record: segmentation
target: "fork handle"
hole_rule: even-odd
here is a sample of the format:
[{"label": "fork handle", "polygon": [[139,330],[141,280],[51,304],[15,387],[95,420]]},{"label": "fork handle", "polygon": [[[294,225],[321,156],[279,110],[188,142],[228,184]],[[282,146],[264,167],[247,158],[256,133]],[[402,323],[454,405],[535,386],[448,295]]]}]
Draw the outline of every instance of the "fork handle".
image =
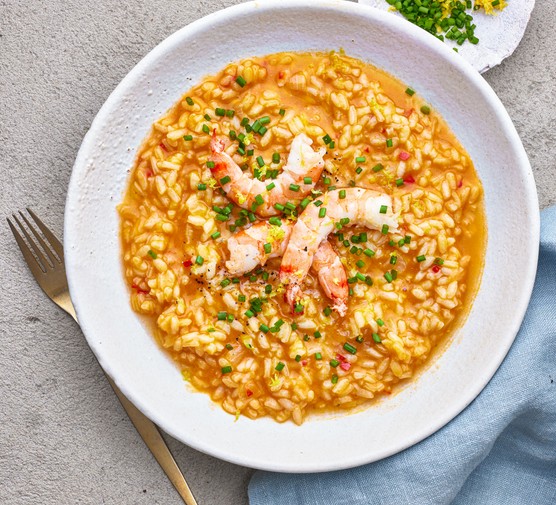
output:
[{"label": "fork handle", "polygon": [[[151,421],[132,404],[125,396],[109,376],[105,374],[108,381],[136,429],[151,452],[183,500],[186,505],[198,505],[183,475],[156,425]],[[70,298],[67,296],[57,300],[58,305],[72,316],[75,321],[79,324],[76,313]]]},{"label": "fork handle", "polygon": [[152,422],[133,405],[124,395],[108,375],[106,377],[132,422],[135,427],[159,464],[175,488],[182,498],[186,505],[198,505],[186,481],[156,425]]}]

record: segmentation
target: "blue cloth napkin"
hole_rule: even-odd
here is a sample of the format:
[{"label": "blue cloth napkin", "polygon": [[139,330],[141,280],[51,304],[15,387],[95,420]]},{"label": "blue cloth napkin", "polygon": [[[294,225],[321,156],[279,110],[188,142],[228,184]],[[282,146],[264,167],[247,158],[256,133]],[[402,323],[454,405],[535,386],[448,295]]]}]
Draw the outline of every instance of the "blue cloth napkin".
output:
[{"label": "blue cloth napkin", "polygon": [[378,462],[348,470],[327,473],[294,475],[263,472],[255,473],[249,485],[250,505],[298,504],[309,505],[403,505],[451,504],[456,505],[556,505],[556,206],[542,212],[540,259],[536,281],[531,301],[521,328],[509,353],[493,378],[472,404],[444,428],[420,443],[396,455]]}]

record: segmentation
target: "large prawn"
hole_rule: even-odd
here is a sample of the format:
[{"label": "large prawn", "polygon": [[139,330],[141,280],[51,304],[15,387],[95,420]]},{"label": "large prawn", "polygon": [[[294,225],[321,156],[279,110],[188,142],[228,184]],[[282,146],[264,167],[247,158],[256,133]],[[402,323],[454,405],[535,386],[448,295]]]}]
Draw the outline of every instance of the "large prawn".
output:
[{"label": "large prawn", "polygon": [[[324,167],[323,155],[327,152],[325,148],[321,148],[315,151],[311,148],[312,140],[302,132],[293,139],[287,161],[277,179],[262,181],[254,178],[247,172],[243,172],[234,160],[224,151],[225,147],[224,140],[214,135],[211,141],[211,155],[210,160],[215,164],[211,170],[214,176],[220,183],[229,198],[241,207],[250,210],[263,217],[281,214],[273,205],[291,202],[296,205],[313,189],[321,174]],[[309,177],[312,182],[305,184]]]},{"label": "large prawn", "polygon": [[[279,227],[271,225],[266,222],[261,221],[249,228],[232,236],[228,240],[228,248],[230,252],[230,258],[226,263],[226,267],[233,276],[248,272],[260,264],[264,265],[268,259],[282,256],[286,250],[294,225],[285,222]],[[319,282],[327,297],[331,299],[333,303],[332,308],[336,310],[341,316],[345,315],[347,309],[348,287],[345,269],[339,257],[328,241],[324,239],[315,252],[312,263],[312,269],[317,275]]]},{"label": "large prawn", "polygon": [[292,230],[280,267],[280,281],[286,285],[286,299],[292,307],[302,295],[301,285],[314,261],[316,253],[336,224],[343,219],[346,225],[359,225],[386,233],[390,231],[396,231],[398,227],[397,216],[393,211],[391,197],[373,190],[358,188],[347,188],[342,191],[342,199],[338,190],[328,192],[320,198],[323,202],[322,206],[309,205],[300,215]]}]

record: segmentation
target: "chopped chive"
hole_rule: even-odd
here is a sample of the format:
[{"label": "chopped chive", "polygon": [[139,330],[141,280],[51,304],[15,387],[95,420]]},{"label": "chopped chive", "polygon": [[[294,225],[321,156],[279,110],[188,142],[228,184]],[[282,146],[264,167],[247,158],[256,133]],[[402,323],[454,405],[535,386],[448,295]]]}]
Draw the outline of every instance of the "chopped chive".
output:
[{"label": "chopped chive", "polygon": [[259,327],[260,331],[262,331],[264,333],[268,333],[270,329],[267,325],[263,324],[262,323]]},{"label": "chopped chive", "polygon": [[249,318],[254,316],[254,312],[250,309],[245,312],[245,315]]},{"label": "chopped chive", "polygon": [[229,322],[233,322],[234,320],[235,319],[233,314],[228,314],[227,317],[227,321]]},{"label": "chopped chive", "polygon": [[257,164],[262,168],[265,164],[264,159],[263,160],[262,156],[258,156],[256,159]]},{"label": "chopped chive", "polygon": [[320,207],[324,202],[320,200],[315,200],[317,201],[313,202],[316,207]]},{"label": "chopped chive", "polygon": [[371,277],[367,275],[366,277],[365,275],[365,282],[368,286],[372,286],[373,284],[373,282]]},{"label": "chopped chive", "polygon": [[343,348],[348,352],[352,354],[356,354],[357,350],[355,347],[347,342],[345,344],[344,342]]},{"label": "chopped chive", "polygon": [[386,214],[388,209],[389,208],[385,205],[381,205],[379,212],[382,214]]},{"label": "chopped chive", "polygon": [[287,209],[290,211],[291,211],[295,210],[296,206],[291,202],[286,202],[285,207]]},{"label": "chopped chive", "polygon": [[335,143],[336,142],[332,141],[328,144],[328,148],[330,149],[334,149],[335,147]]},{"label": "chopped chive", "polygon": [[365,262],[361,260],[359,260],[356,262],[356,266],[359,268],[361,268],[365,267]]},{"label": "chopped chive", "polygon": [[313,182],[311,177],[304,177],[303,181],[305,185],[306,184],[312,184],[312,182]]},{"label": "chopped chive", "polygon": [[439,266],[442,266],[444,264],[444,260],[442,258],[438,257],[436,257],[434,261],[434,265],[435,264]]},{"label": "chopped chive", "polygon": [[294,312],[297,313],[302,313],[304,309],[304,307],[301,303],[297,303],[294,308]]},{"label": "chopped chive", "polygon": [[186,97],[186,100],[187,104],[191,106],[194,105],[194,102],[192,98],[190,97]]},{"label": "chopped chive", "polygon": [[193,140],[193,136],[191,135],[184,135],[183,138],[185,141],[189,141]]},{"label": "chopped chive", "polygon": [[381,233],[385,235],[387,234],[389,230],[389,226],[385,224],[382,226]]},{"label": "chopped chive", "polygon": [[424,255],[420,255],[416,257],[417,262],[422,262],[426,260],[426,256]]},{"label": "chopped chive", "polygon": [[232,181],[230,176],[226,176],[220,179],[221,186],[222,185],[224,185]]},{"label": "chopped chive", "polygon": [[244,87],[246,85],[246,81],[242,76],[238,76],[236,79],[236,83],[241,87]]},{"label": "chopped chive", "polygon": [[284,116],[284,115],[286,111],[284,109],[280,109],[279,111],[279,115]]},{"label": "chopped chive", "polygon": [[285,366],[286,365],[282,362],[278,362],[278,363],[275,368],[275,370],[279,371],[279,372],[283,370]]},{"label": "chopped chive", "polygon": [[393,278],[390,272],[386,272],[384,275],[384,277],[388,283],[391,283],[393,280]]},{"label": "chopped chive", "polygon": [[254,152],[254,149],[251,149],[246,151],[247,156],[253,156]]},{"label": "chopped chive", "polygon": [[264,204],[264,200],[261,194],[259,194],[255,196],[254,200],[257,204],[259,206]]},{"label": "chopped chive", "polygon": [[221,368],[222,375],[223,374],[231,373],[232,371],[232,367],[230,366],[225,366]]},{"label": "chopped chive", "polygon": [[245,302],[246,300],[246,296],[242,294],[238,295],[238,301],[241,302]]},{"label": "chopped chive", "polygon": [[301,360],[301,355],[296,355],[295,358],[294,358],[296,362],[300,362]]},{"label": "chopped chive", "polygon": [[[249,119],[246,117],[245,117],[241,119],[240,125],[244,127],[248,125],[249,123]],[[242,134],[240,135],[243,135],[243,139],[244,138],[246,137]],[[242,139],[240,138],[240,140],[244,140]]]},{"label": "chopped chive", "polygon": [[281,212],[285,210],[285,206],[279,203],[275,203],[273,207],[277,210]]},{"label": "chopped chive", "polygon": [[355,275],[356,278],[361,281],[365,281],[365,275],[360,272],[357,272]]},{"label": "chopped chive", "polygon": [[390,273],[391,273],[392,279],[395,280],[397,279],[398,274],[397,270],[393,269],[392,269]]},{"label": "chopped chive", "polygon": [[234,277],[233,279],[232,277],[232,282],[233,284],[237,284],[240,283],[240,279],[236,277]]},{"label": "chopped chive", "polygon": [[207,184],[203,183],[199,183],[197,186],[197,189],[201,191],[205,191],[207,188]]},{"label": "chopped chive", "polygon": [[249,212],[248,215],[249,222],[253,223],[254,222],[256,221],[256,217],[254,213],[253,212]]},{"label": "chopped chive", "polygon": [[364,340],[362,336],[360,335],[359,334],[356,338],[356,341],[359,343],[363,343]]},{"label": "chopped chive", "polygon": [[281,220],[277,217],[272,217],[269,219],[269,223],[276,226],[281,226],[282,224]]},{"label": "chopped chive", "polygon": [[319,218],[324,218],[326,215],[326,210],[328,210],[324,207],[323,207],[319,209]]},{"label": "chopped chive", "polygon": [[320,352],[316,352],[318,353],[315,353],[315,359],[318,360],[322,360],[322,354]]},{"label": "chopped chive", "polygon": [[338,375],[334,374],[335,375],[332,375],[331,379],[331,383],[333,384],[337,384],[338,380]]},{"label": "chopped chive", "polygon": [[262,137],[268,130],[265,126],[261,126],[258,132]]},{"label": "chopped chive", "polygon": [[392,255],[390,258],[390,264],[395,265],[397,262],[397,257],[396,255]]},{"label": "chopped chive", "polygon": [[229,138],[232,140],[236,140],[237,138],[237,134],[235,130],[230,130],[229,133]]},{"label": "chopped chive", "polygon": [[431,110],[431,108],[429,106],[425,105],[423,105],[420,109],[422,113],[426,115],[430,114]]},{"label": "chopped chive", "polygon": [[386,142],[386,147],[391,148],[393,145],[393,143],[392,139],[387,139]]},{"label": "chopped chive", "polygon": [[298,326],[298,324],[294,322],[292,323],[291,324],[291,328],[293,331],[297,330]]},{"label": "chopped chive", "polygon": [[396,186],[399,187],[404,185],[404,181],[403,178],[398,178],[400,179],[396,179],[395,182]]},{"label": "chopped chive", "polygon": [[356,171],[357,174],[361,174],[363,170],[361,167],[357,167],[355,171]]},{"label": "chopped chive", "polygon": [[303,340],[305,341],[309,341],[310,339],[311,338],[307,335],[304,335]]},{"label": "chopped chive", "polygon": [[377,323],[379,327],[385,326],[383,325],[385,324],[383,320],[379,318],[379,319],[376,320]]},{"label": "chopped chive", "polygon": [[204,117],[205,120],[210,121],[211,121],[211,118],[209,114],[205,114]]},{"label": "chopped chive", "polygon": [[210,169],[215,167],[215,163],[212,161],[207,161],[206,164],[207,168],[209,168]]},{"label": "chopped chive", "polygon": [[264,290],[266,294],[270,294],[272,291],[272,285],[268,284],[265,286],[265,290]]},{"label": "chopped chive", "polygon": [[221,236],[221,232],[219,231],[217,231],[212,234],[211,233],[211,238],[216,239],[220,237]]},{"label": "chopped chive", "polygon": [[220,284],[221,287],[226,287],[231,284],[231,280],[229,279],[223,279]]},{"label": "chopped chive", "polygon": [[298,192],[300,190],[300,186],[292,183],[293,184],[290,184],[289,188],[291,191]]},{"label": "chopped chive", "polygon": [[274,182],[272,182],[266,186],[267,191],[269,191],[275,188],[276,187]]},{"label": "chopped chive", "polygon": [[314,335],[315,339],[318,339],[322,337],[322,335],[319,330],[315,331],[313,335]]},{"label": "chopped chive", "polygon": [[326,145],[328,145],[331,141],[332,143],[332,138],[327,134],[323,137],[322,138],[323,140]]},{"label": "chopped chive", "polygon": [[330,316],[331,312],[332,314],[332,310],[331,308],[327,306],[323,311],[323,312],[326,317]]},{"label": "chopped chive", "polygon": [[195,260],[195,263],[200,266],[203,265],[204,261],[204,258],[202,256],[198,255]]},{"label": "chopped chive", "polygon": [[346,217],[340,219],[340,223],[343,225],[347,225],[350,221],[350,219]]},{"label": "chopped chive", "polygon": [[405,244],[409,244],[411,241],[411,236],[407,235],[404,238],[404,240]]},{"label": "chopped chive", "polygon": [[338,365],[339,367],[340,362],[337,360],[335,359],[331,359],[329,363],[331,367],[336,368]]},{"label": "chopped chive", "polygon": [[347,279],[348,283],[348,284],[352,284],[357,282],[357,278],[356,277],[352,277]]},{"label": "chopped chive", "polygon": [[223,311],[224,312],[218,312],[217,317],[217,319],[222,321],[227,319],[227,312]]},{"label": "chopped chive", "polygon": [[378,172],[384,169],[384,167],[383,165],[379,163],[372,168],[373,172]]},{"label": "chopped chive", "polygon": [[157,258],[157,254],[153,250],[149,249],[147,253],[152,259],[156,259]]},{"label": "chopped chive", "polygon": [[372,336],[373,340],[377,343],[381,343],[381,339],[378,333],[373,333]]},{"label": "chopped chive", "polygon": [[257,119],[251,126],[252,130],[258,133],[262,125],[261,124],[259,120]]},{"label": "chopped chive", "polygon": [[227,350],[233,350],[233,345],[228,343],[229,344],[225,344],[227,345],[225,346]]},{"label": "chopped chive", "polygon": [[229,216],[222,214],[217,214],[216,217],[216,219],[223,222],[228,220],[229,218]]},{"label": "chopped chive", "polygon": [[276,152],[272,154],[272,162],[276,164],[278,164],[280,161],[280,154]]},{"label": "chopped chive", "polygon": [[366,161],[366,157],[362,156],[358,157],[356,157],[355,160],[356,163],[365,163]]},{"label": "chopped chive", "polygon": [[324,180],[323,181],[325,185],[330,185],[332,181],[331,181],[330,177],[324,177]]},{"label": "chopped chive", "polygon": [[210,134],[210,129],[208,125],[204,124],[203,123],[202,130],[203,132],[207,134]]},{"label": "chopped chive", "polygon": [[412,88],[408,87],[405,91],[406,94],[410,96],[412,96],[416,93],[415,92]]},{"label": "chopped chive", "polygon": [[344,190],[340,190],[339,193],[339,198],[341,199],[345,199],[346,197],[346,191]]},{"label": "chopped chive", "polygon": [[272,245],[269,243],[265,243],[263,247],[266,254],[270,254],[272,251]]},{"label": "chopped chive", "polygon": [[228,109],[227,111],[226,109],[225,115],[230,118],[233,118],[235,114],[235,111],[233,110]]}]

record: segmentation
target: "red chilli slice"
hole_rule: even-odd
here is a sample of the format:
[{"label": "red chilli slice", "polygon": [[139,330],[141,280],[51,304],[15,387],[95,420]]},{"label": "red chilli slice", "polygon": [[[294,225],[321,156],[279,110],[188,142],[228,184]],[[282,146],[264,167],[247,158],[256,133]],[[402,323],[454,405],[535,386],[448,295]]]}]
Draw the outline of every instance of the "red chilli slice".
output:
[{"label": "red chilli slice", "polygon": [[349,371],[351,364],[350,363],[346,361],[347,362],[343,362],[340,364],[340,368],[345,371]]},{"label": "red chilli slice", "polygon": [[405,183],[415,183],[415,180],[413,176],[411,175],[409,175],[405,177],[404,180]]},{"label": "red chilli slice", "polygon": [[401,151],[398,156],[400,160],[405,161],[406,161],[410,158],[410,154],[408,152],[402,151]]},{"label": "red chilli slice", "polygon": [[183,266],[187,268],[191,267],[193,264],[192,260],[186,260],[184,261],[183,262]]}]

